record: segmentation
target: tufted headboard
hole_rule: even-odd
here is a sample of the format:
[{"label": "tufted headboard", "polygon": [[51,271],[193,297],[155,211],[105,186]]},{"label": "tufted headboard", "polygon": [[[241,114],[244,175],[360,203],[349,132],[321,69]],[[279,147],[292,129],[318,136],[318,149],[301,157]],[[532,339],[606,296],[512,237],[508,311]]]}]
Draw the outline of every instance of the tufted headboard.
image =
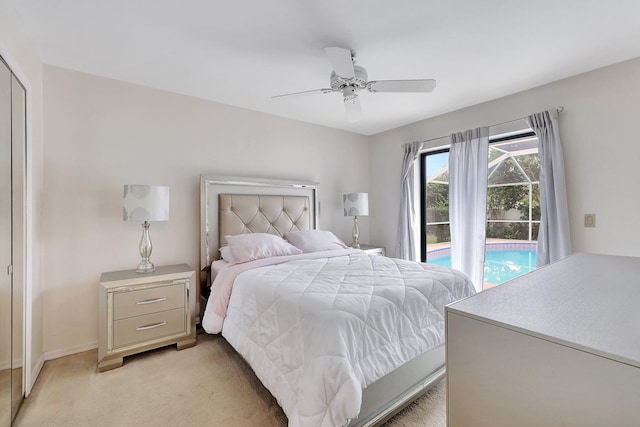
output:
[{"label": "tufted headboard", "polygon": [[218,249],[226,243],[223,236],[244,233],[264,232],[281,235],[288,231],[318,228],[318,184],[313,182],[296,182],[265,179],[225,177],[201,175],[201,269],[207,268],[213,259],[218,259]]},{"label": "tufted headboard", "polygon": [[309,206],[309,198],[305,196],[271,195],[219,194],[218,215],[219,231],[218,242],[220,247],[227,244],[225,236],[248,233],[269,233],[282,236],[289,231],[307,230],[311,228],[311,218]]}]

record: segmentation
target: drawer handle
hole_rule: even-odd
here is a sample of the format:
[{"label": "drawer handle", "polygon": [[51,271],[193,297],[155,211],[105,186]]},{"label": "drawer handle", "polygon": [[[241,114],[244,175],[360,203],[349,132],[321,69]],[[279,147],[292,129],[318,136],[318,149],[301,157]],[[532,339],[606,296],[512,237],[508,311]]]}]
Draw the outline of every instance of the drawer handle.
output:
[{"label": "drawer handle", "polygon": [[166,301],[167,298],[165,297],[160,297],[162,298],[158,298],[140,301],[136,302],[137,305],[142,305],[155,303],[159,302]]},{"label": "drawer handle", "polygon": [[162,321],[164,322],[160,322],[153,324],[136,327],[136,331],[141,331],[155,328],[166,325],[167,324],[166,321]]}]

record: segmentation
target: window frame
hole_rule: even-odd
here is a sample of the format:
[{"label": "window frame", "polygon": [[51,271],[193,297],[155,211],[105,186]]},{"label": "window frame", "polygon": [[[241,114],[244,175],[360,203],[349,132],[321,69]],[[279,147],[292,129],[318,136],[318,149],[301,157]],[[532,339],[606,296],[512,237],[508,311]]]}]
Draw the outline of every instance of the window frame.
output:
[{"label": "window frame", "polygon": [[426,208],[427,198],[427,186],[425,185],[427,178],[427,173],[426,162],[428,155],[435,155],[450,152],[450,144],[447,147],[426,151],[420,153],[420,252],[421,262],[426,262],[427,258],[427,234],[425,229],[426,225],[427,207]]}]

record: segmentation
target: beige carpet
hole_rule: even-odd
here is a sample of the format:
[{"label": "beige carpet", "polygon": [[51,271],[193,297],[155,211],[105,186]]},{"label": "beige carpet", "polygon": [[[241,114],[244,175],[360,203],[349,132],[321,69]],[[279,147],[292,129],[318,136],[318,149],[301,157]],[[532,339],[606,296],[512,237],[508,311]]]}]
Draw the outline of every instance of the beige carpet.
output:
[{"label": "beige carpet", "polygon": [[[275,400],[254,375],[248,366],[221,337],[199,334],[196,347],[178,351],[173,346],[127,357],[123,366],[100,374],[96,368],[97,350],[90,351],[46,362],[31,395],[25,401],[16,419],[17,427],[130,426],[287,426],[287,419]],[[446,426],[445,387],[442,383],[388,422],[387,427]]]}]

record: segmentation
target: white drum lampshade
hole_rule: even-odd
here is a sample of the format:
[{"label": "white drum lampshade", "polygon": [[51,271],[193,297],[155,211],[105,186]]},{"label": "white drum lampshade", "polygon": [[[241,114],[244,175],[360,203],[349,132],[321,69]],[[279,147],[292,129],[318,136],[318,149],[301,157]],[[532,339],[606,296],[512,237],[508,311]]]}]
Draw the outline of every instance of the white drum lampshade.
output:
[{"label": "white drum lampshade", "polygon": [[357,220],[358,216],[368,216],[369,214],[368,193],[348,193],[343,195],[344,216],[354,216],[354,224],[352,236],[353,239],[352,244],[352,248],[361,248],[358,241],[359,235],[358,223]]},{"label": "white drum lampshade", "polygon": [[149,221],[168,221],[170,204],[169,201],[169,187],[163,186],[139,185],[124,185],[123,208],[123,220],[127,221],[142,222],[143,232],[142,238],[140,244],[140,253],[142,260],[135,271],[142,273],[148,273],[156,270],[152,262],[151,264],[150,258],[152,250],[152,246],[149,234]]}]

